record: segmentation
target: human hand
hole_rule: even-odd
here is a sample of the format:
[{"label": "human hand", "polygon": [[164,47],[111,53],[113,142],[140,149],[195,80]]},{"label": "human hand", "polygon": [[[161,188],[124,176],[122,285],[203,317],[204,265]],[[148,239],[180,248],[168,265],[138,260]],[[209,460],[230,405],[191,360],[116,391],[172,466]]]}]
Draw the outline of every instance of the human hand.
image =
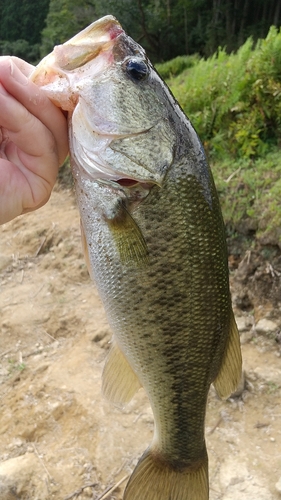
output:
[{"label": "human hand", "polygon": [[36,209],[45,204],[48,200],[55,182],[59,166],[62,164],[68,152],[67,125],[65,115],[47,97],[42,90],[27,78],[34,68],[29,64],[17,58],[2,56],[0,60],[0,225],[19,215]]}]

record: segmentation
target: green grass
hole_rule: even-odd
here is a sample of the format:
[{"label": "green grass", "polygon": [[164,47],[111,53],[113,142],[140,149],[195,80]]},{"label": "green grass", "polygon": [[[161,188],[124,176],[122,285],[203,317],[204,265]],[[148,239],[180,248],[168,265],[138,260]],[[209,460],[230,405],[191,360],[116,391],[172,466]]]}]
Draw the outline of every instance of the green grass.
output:
[{"label": "green grass", "polygon": [[160,75],[164,79],[172,78],[183,72],[184,70],[192,67],[199,62],[199,56],[195,54],[196,55],[184,56],[179,56],[169,61],[160,64],[156,64],[155,67]]},{"label": "green grass", "polygon": [[215,158],[224,158],[226,153],[233,158],[251,158],[263,155],[269,150],[272,145],[277,145],[281,139],[281,33],[275,28],[271,28],[267,38],[258,42],[254,48],[251,38],[241,47],[237,53],[228,55],[224,50],[220,49],[217,54],[206,60],[202,59],[191,67],[183,71],[177,76],[167,81],[171,89],[195,127],[210,157]]},{"label": "green grass", "polygon": [[239,232],[247,236],[256,238],[260,243],[270,245],[281,245],[281,153],[276,149],[269,152],[261,158],[249,159],[241,159],[234,161],[227,159],[211,163],[211,165],[219,195],[224,218],[226,224],[230,232]]},{"label": "green grass", "polygon": [[209,59],[188,58],[184,59],[178,58],[157,67],[160,74],[164,75],[170,88],[196,129],[205,148],[211,164],[220,198],[224,217],[229,232],[240,232],[248,237],[255,238],[262,244],[277,245],[281,248],[281,153],[279,149],[281,142],[281,32],[272,26],[267,37],[254,45],[251,39],[247,40],[237,53],[228,55],[223,49]]}]

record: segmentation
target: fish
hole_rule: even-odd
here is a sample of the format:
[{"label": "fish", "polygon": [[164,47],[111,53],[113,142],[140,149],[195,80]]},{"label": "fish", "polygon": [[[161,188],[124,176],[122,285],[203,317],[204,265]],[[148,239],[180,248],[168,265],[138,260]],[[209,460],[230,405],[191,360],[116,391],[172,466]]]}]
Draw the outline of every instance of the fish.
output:
[{"label": "fish", "polygon": [[81,221],[83,247],[89,271],[101,297],[113,335],[110,350],[103,369],[102,388],[104,395],[116,405],[124,406],[142,386],[149,399],[154,417],[154,432],[152,442],[139,460],[125,488],[123,500],[207,500],[209,496],[208,459],[204,431],[208,392],[212,383],[221,398],[226,398],[237,388],[241,375],[241,355],[238,332],[232,308],[229,281],[227,250],[224,224],[214,180],[201,143],[191,123],[149,60],[143,48],[128,36],[114,16],[107,16],[96,21],[64,44],[58,46],[38,65],[31,77],[59,107],[68,112],[70,157]]}]

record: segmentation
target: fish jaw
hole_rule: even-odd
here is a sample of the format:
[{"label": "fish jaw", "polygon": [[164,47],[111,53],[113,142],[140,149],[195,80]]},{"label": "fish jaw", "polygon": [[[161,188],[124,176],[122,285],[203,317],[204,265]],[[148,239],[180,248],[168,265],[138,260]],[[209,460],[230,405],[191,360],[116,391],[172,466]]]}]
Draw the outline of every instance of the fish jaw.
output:
[{"label": "fish jaw", "polygon": [[[105,17],[93,23],[68,41],[63,44],[55,46],[53,51],[44,58],[37,66],[30,77],[33,82],[44,89],[50,99],[59,107],[66,111],[72,112],[78,101],[79,85],[80,79],[89,76],[93,78],[104,70],[112,60],[112,48],[116,39],[123,31],[118,21],[112,16],[105,16]],[[94,59],[94,65],[88,64]]]},{"label": "fish jaw", "polygon": [[[65,43],[54,48],[53,52],[41,61],[31,76],[32,80],[45,91],[49,98],[58,106],[68,112],[70,149],[74,174],[77,168],[93,179],[105,179],[115,181],[122,179],[127,183],[136,182],[162,185],[167,169],[173,161],[173,144],[174,138],[167,121],[162,119],[162,103],[156,115],[150,114],[149,119],[145,109],[141,122],[136,118],[142,110],[143,104],[137,104],[142,97],[138,87],[127,75],[123,65],[141,63],[148,73],[150,69],[144,50],[126,35],[117,20],[111,16],[106,16],[93,24]],[[147,161],[144,161],[142,152],[148,139],[152,134],[155,144],[163,144],[163,136],[171,138],[161,151],[154,146]],[[120,104],[124,99],[128,83],[130,92],[130,106],[133,110],[128,121],[125,107],[123,114],[119,114]],[[134,105],[139,107],[134,113]],[[139,150],[135,156],[135,146]]]}]

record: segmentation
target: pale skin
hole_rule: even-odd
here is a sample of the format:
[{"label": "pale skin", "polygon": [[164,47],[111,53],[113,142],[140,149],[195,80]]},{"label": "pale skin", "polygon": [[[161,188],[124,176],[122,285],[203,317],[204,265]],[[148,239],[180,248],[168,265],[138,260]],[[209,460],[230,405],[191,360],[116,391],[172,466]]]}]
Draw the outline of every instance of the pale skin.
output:
[{"label": "pale skin", "polygon": [[2,56],[0,60],[0,224],[6,223],[19,215],[35,210],[45,204],[49,198],[56,179],[59,167],[67,156],[68,150],[67,127],[66,118],[60,109],[55,106],[37,86],[28,79],[33,69],[31,65],[17,58]]}]

